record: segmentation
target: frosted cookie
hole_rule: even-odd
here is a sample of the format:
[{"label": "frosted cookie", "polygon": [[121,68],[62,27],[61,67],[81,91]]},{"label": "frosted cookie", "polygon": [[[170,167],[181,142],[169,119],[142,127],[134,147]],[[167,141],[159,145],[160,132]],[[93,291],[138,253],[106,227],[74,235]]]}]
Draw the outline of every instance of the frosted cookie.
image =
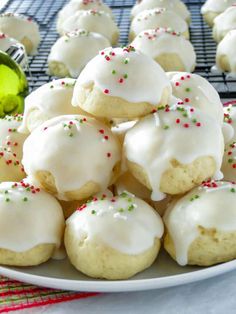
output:
[{"label": "frosted cookie", "polygon": [[190,23],[191,18],[190,13],[187,7],[182,1],[178,0],[140,0],[142,1],[137,1],[131,11],[131,17],[133,18],[138,14],[143,11],[148,9],[163,8],[173,11],[177,14],[188,23]]},{"label": "frosted cookie", "polygon": [[53,194],[58,196],[59,199],[71,201],[84,199],[107,188],[118,173],[121,155],[120,149],[120,145],[110,129],[95,119],[78,115],[64,115],[48,120],[32,132],[25,142],[23,149],[23,163],[26,173],[38,182],[44,189]]},{"label": "frosted cookie", "polygon": [[100,0],[73,0],[69,2],[59,11],[58,15],[57,24],[57,29],[60,29],[61,26],[65,20],[71,16],[76,12],[80,10],[92,10],[103,11],[110,15],[112,18],[112,10],[104,3]]},{"label": "frosted cookie", "polygon": [[55,250],[60,247],[61,242],[64,230],[64,220],[62,210],[60,204],[50,195],[36,187],[23,182],[4,182],[0,184],[0,264],[18,266],[29,266],[38,265],[48,260],[53,254]]},{"label": "frosted cookie", "polygon": [[201,9],[201,12],[206,23],[211,27],[212,27],[214,23],[214,19],[220,14],[226,10],[229,7],[235,3],[235,0],[207,0],[204,4]]},{"label": "frosted cookie", "polygon": [[236,142],[234,141],[225,146],[224,158],[223,159],[222,167],[221,169],[224,176],[224,180],[236,182]]},{"label": "frosted cookie", "polygon": [[132,40],[141,32],[145,30],[158,28],[159,27],[166,28],[170,28],[176,32],[180,33],[182,35],[187,39],[189,39],[189,32],[187,23],[178,15],[174,12],[170,10],[166,10],[165,8],[154,8],[156,9],[145,10],[139,13],[133,20],[131,24],[130,31],[130,40]]},{"label": "frosted cookie", "polygon": [[163,234],[163,224],[159,215],[155,212],[153,208],[143,201],[124,192],[120,197],[98,199],[84,205],[78,210],[66,221],[65,240],[65,245],[68,256],[72,264],[81,272],[91,277],[108,279],[112,280],[117,279],[126,279],[147,268],[153,263],[157,256],[161,245],[160,240]]},{"label": "frosted cookie", "polygon": [[235,206],[236,198],[236,185],[229,182],[224,182],[210,181],[204,183],[199,187],[195,188],[182,198],[170,205],[164,217],[164,221],[166,228],[166,235],[164,241],[164,246],[168,253],[181,265],[193,265],[208,266],[232,260],[236,258],[236,210]]},{"label": "frosted cookie", "polygon": [[63,78],[44,84],[34,91],[27,96],[25,100],[25,108],[22,125],[20,126],[19,131],[23,133],[27,133],[31,132],[36,128],[46,121],[52,118],[60,115],[82,113],[82,109],[81,111],[73,107],[71,103],[75,81],[74,79],[67,78]]},{"label": "frosted cookie", "polygon": [[90,61],[81,73],[77,80],[74,91],[72,102],[73,106],[79,106],[85,111],[99,117],[116,118],[136,118],[151,112],[156,106],[162,103],[166,103],[171,93],[171,89],[170,84],[164,72],[160,66],[150,58],[135,50],[132,46],[121,48],[108,48],[102,51],[94,58]]},{"label": "frosted cookie", "polygon": [[74,32],[65,34],[65,35],[58,39],[52,47],[48,59],[49,73],[56,76],[61,77],[70,77],[77,78],[84,67],[91,59],[97,55],[99,51],[105,48],[111,46],[107,38],[100,34],[86,31],[87,30],[79,30]]},{"label": "frosted cookie", "polygon": [[213,31],[213,37],[215,41],[219,43],[226,35],[228,32],[236,28],[236,5],[234,5],[225,10],[225,11],[215,18],[214,22]]},{"label": "frosted cookie", "polygon": [[223,123],[223,118],[224,114],[223,111],[223,107],[218,93],[212,85],[205,79],[199,75],[183,72],[168,72],[167,75],[171,82],[172,87],[173,95],[183,101],[183,104],[188,105],[190,102],[193,107],[197,108],[213,117],[221,124]]},{"label": "frosted cookie", "polygon": [[184,71],[191,72],[195,69],[196,63],[196,54],[193,46],[190,41],[186,40],[183,36],[168,28],[157,28],[155,29],[145,30],[135,37],[135,38],[131,44],[131,46],[154,59],[166,71]]},{"label": "frosted cookie", "polygon": [[91,10],[85,11],[87,10],[81,10],[76,12],[71,16],[64,21],[58,31],[62,35],[66,33],[74,31],[80,29],[84,29],[88,31],[93,32],[99,33],[106,37],[112,45],[116,45],[118,41],[119,37],[119,31],[118,27],[114,21],[110,16],[110,15],[102,11]]},{"label": "frosted cookie", "polygon": [[222,40],[217,47],[216,56],[216,64],[218,69],[224,72],[228,72],[234,75],[236,75],[236,29],[234,29],[227,33],[227,34]]},{"label": "frosted cookie", "polygon": [[131,129],[126,134],[124,144],[124,150],[128,167],[131,172],[138,180],[152,191],[151,199],[156,201],[161,200],[165,197],[165,193],[173,195],[182,194],[186,192],[206,179],[214,176],[218,178],[222,178],[220,171],[223,156],[224,142],[221,127],[217,121],[199,110],[190,106],[184,106],[178,105],[170,107],[167,105],[159,108],[157,112],[142,119]]},{"label": "frosted cookie", "polygon": [[12,37],[22,43],[25,47],[27,54],[33,55],[36,54],[40,41],[40,36],[38,24],[32,20],[32,18],[21,15],[10,13],[4,13],[0,15],[0,32],[6,34],[10,37]]}]

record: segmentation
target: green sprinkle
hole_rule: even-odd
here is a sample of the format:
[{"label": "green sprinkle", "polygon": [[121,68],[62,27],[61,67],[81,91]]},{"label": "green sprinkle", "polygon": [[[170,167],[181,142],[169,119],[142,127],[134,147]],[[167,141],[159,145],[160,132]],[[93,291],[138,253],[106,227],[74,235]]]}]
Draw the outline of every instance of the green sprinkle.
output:
[{"label": "green sprinkle", "polygon": [[195,123],[197,122],[197,119],[192,119],[192,122]]},{"label": "green sprinkle", "polygon": [[228,159],[228,163],[232,163],[233,161],[233,159]]},{"label": "green sprinkle", "polygon": [[192,202],[197,199],[201,197],[198,195],[194,195],[194,196],[190,198],[191,203]]},{"label": "green sprinkle", "polygon": [[93,215],[97,213],[95,212],[97,211],[93,210],[91,212]]},{"label": "green sprinkle", "polygon": [[69,136],[72,137],[73,137],[73,133],[70,133]]},{"label": "green sprinkle", "polygon": [[183,113],[183,117],[188,117],[188,115],[185,111],[185,113]]},{"label": "green sprinkle", "polygon": [[10,199],[8,198],[5,199],[6,202],[10,202]]},{"label": "green sprinkle", "polygon": [[24,202],[28,201],[28,199],[29,198],[25,197],[23,199]]},{"label": "green sprinkle", "polygon": [[123,192],[119,195],[124,198],[128,196],[129,195],[125,192]]},{"label": "green sprinkle", "polygon": [[117,73],[116,72],[115,70],[112,70],[112,73],[113,75]]},{"label": "green sprinkle", "polygon": [[121,213],[125,211],[123,210],[125,209],[121,208],[117,211]]},{"label": "green sprinkle", "polygon": [[128,207],[128,211],[132,211],[134,209],[134,205],[133,204]]},{"label": "green sprinkle", "polygon": [[124,76],[124,79],[126,79],[128,78],[128,74],[124,74],[123,78]]},{"label": "green sprinkle", "polygon": [[129,59],[125,59],[124,64],[128,64],[129,63]]},{"label": "green sprinkle", "polygon": [[170,128],[168,125],[166,125],[162,127],[164,128],[162,129],[166,130]]},{"label": "green sprinkle", "polygon": [[190,88],[186,88],[185,90],[186,92],[190,92],[192,90]]},{"label": "green sprinkle", "polygon": [[126,201],[131,202],[133,201],[132,198],[127,198],[129,199]]},{"label": "green sprinkle", "polygon": [[3,193],[8,194],[8,190],[7,190]]},{"label": "green sprinkle", "polygon": [[235,188],[231,188],[230,192],[231,191],[233,193],[235,193],[236,192]]}]

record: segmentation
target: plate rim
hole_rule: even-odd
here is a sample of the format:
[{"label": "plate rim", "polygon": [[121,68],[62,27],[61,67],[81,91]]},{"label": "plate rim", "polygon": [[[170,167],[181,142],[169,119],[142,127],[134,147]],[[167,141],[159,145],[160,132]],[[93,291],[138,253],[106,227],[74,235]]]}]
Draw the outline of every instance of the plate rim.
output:
[{"label": "plate rim", "polygon": [[36,275],[23,272],[24,271],[13,270],[7,267],[0,266],[0,275],[6,276],[16,280],[22,281],[31,284],[54,289],[59,289],[82,292],[129,292],[150,290],[167,288],[182,285],[199,281],[218,276],[236,269],[236,259],[228,262],[221,264],[186,273],[168,276],[144,279],[130,280],[118,280],[114,281],[108,280],[82,280],[64,279],[60,278]]}]

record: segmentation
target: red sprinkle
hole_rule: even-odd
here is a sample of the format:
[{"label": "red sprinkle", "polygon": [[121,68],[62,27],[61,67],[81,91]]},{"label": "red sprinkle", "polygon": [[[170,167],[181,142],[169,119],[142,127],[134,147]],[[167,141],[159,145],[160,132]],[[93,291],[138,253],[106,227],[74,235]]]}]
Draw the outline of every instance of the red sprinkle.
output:
[{"label": "red sprinkle", "polygon": [[110,91],[107,89],[105,89],[104,92],[105,94],[109,94]]}]

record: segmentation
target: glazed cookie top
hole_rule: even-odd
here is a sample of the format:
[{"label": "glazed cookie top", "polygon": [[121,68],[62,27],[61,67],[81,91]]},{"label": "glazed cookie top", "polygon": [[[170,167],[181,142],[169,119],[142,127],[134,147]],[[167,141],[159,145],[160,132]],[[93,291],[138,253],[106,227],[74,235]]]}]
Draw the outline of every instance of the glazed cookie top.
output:
[{"label": "glazed cookie top", "polygon": [[101,242],[124,254],[134,255],[143,253],[153,246],[155,238],[161,238],[164,230],[162,221],[160,217],[153,208],[143,201],[126,192],[124,192],[118,197],[94,199],[81,207],[65,222],[74,231],[76,238],[81,238],[86,235],[90,241],[94,240]]},{"label": "glazed cookie top", "polygon": [[[71,104],[75,80],[70,78],[65,78],[52,81],[43,85],[28,95],[25,100],[25,108],[22,125],[18,130],[23,133],[28,133],[47,120],[56,116],[67,114],[74,114],[78,113],[78,109],[76,110]],[[37,110],[42,113],[40,117],[38,115],[37,119],[28,121],[29,115]]]},{"label": "glazed cookie top", "polygon": [[18,252],[22,252],[31,249],[40,244],[53,243],[59,248],[60,244],[64,229],[64,219],[62,210],[60,204],[52,196],[36,187],[23,182],[4,182],[0,184],[0,248],[7,249]]},{"label": "glazed cookie top", "polygon": [[83,10],[92,10],[103,11],[112,16],[112,11],[106,4],[99,0],[74,0],[69,2],[59,11],[58,18],[57,27],[60,28],[60,25],[69,17],[73,15],[76,11]]},{"label": "glazed cookie top", "polygon": [[27,136],[18,132],[18,129],[21,124],[23,119],[22,115],[18,114],[14,116],[5,116],[4,118],[0,119],[0,146],[2,146],[5,151],[7,151],[11,152],[16,155],[16,156],[20,161],[22,158],[22,150],[23,144]]},{"label": "glazed cookie top", "polygon": [[[77,85],[87,87],[92,83],[105,94],[108,96],[120,97],[132,103],[147,102],[153,105],[157,105],[161,99],[163,91],[167,87],[171,93],[171,87],[165,73],[159,65],[149,57],[129,46],[130,47],[118,48],[108,48],[102,51],[94,58],[90,61],[81,73],[75,85],[75,92]],[[77,104],[76,93],[73,94],[72,105]]]},{"label": "glazed cookie top", "polygon": [[224,11],[229,7],[235,3],[235,0],[207,0],[204,4],[201,9],[201,13],[204,14],[209,12],[213,12],[220,13]]},{"label": "glazed cookie top", "polygon": [[215,178],[223,178],[220,169],[223,155],[224,143],[221,127],[218,122],[194,107],[176,104],[175,106],[169,107],[168,105],[160,107],[157,112],[142,119],[131,129],[126,134],[124,144],[125,155],[128,160],[141,166],[147,175],[152,189],[151,199],[156,201],[161,200],[166,196],[160,190],[160,184],[162,175],[169,167],[171,160],[176,160],[182,164],[189,164],[201,157],[212,156],[216,163],[216,169]]},{"label": "glazed cookie top", "polygon": [[140,33],[134,40],[131,44],[131,46],[154,59],[160,55],[168,53],[171,54],[177,54],[181,60],[185,67],[187,71],[191,71],[195,65],[196,61],[196,55],[192,44],[182,36],[178,33],[169,28],[157,28],[155,29],[145,30]]},{"label": "glazed cookie top", "polygon": [[61,37],[56,42],[52,47],[48,58],[48,62],[52,62],[54,61],[63,63],[69,71],[72,77],[77,78],[84,67],[99,51],[111,45],[107,38],[100,34],[83,30],[79,30],[74,32],[68,33]]},{"label": "glazed cookie top", "polygon": [[0,32],[7,34],[10,37],[12,37],[17,40],[20,41],[26,37],[28,37],[31,41],[33,43],[33,47],[34,51],[32,53],[36,53],[37,48],[40,41],[40,37],[39,28],[37,23],[33,21],[31,17],[28,17],[14,13],[2,13],[4,14],[0,14]]},{"label": "glazed cookie top", "polygon": [[188,26],[186,22],[178,15],[174,12],[170,10],[168,10],[164,8],[154,8],[156,9],[145,10],[139,13],[133,20],[131,24],[131,32],[132,32],[137,35],[142,31],[148,29],[154,29],[158,27],[168,28],[169,27],[177,32],[184,33],[188,31]]},{"label": "glazed cookie top", "polygon": [[222,170],[224,176],[224,180],[236,182],[236,142],[234,141],[225,146],[225,149],[223,161],[221,170]]},{"label": "glazed cookie top", "polygon": [[231,30],[236,28],[236,5],[233,5],[228,8],[222,13],[216,17],[214,21],[213,34],[215,39],[220,40]]},{"label": "glazed cookie top", "polygon": [[174,96],[181,99],[185,105],[191,104],[193,106],[208,114],[217,120],[221,125],[223,122],[223,107],[219,95],[213,86],[205,79],[199,75],[183,72],[168,72],[167,75],[170,79]]},{"label": "glazed cookie top", "polygon": [[5,34],[0,32],[0,50],[6,52],[12,45],[20,43],[18,41],[13,38],[9,37]]},{"label": "glazed cookie top", "polygon": [[236,196],[236,186],[234,183],[217,181],[210,181],[202,183],[202,185],[194,189],[182,198],[171,204],[164,216],[164,222],[174,243],[176,254],[176,260],[181,265],[186,265],[188,261],[188,250],[191,244],[200,236],[203,229],[213,229],[219,232],[236,232],[236,212],[235,208]]},{"label": "glazed cookie top", "polygon": [[189,20],[190,18],[190,13],[187,8],[185,4],[182,1],[178,0],[140,0],[142,1],[137,1],[137,2],[134,6],[131,11],[131,16],[134,17],[141,12],[148,9],[153,9],[158,7],[161,8],[165,8],[173,11],[177,14],[183,19],[185,20]]},{"label": "glazed cookie top", "polygon": [[222,70],[221,66],[220,57],[225,56],[226,56],[229,64],[230,65],[231,73],[235,75],[236,73],[236,29],[234,29],[227,33],[227,34],[218,45],[217,47],[216,58],[217,67],[221,70]]},{"label": "glazed cookie top", "polygon": [[94,182],[99,184],[102,190],[106,189],[111,178],[111,173],[114,166],[120,159],[120,146],[117,139],[115,138],[110,129],[95,119],[77,115],[64,115],[48,120],[35,130],[31,134],[25,142],[23,149],[23,164],[28,175],[35,178],[38,171],[48,171],[53,175],[59,198],[66,200],[65,192],[77,190],[89,182]]},{"label": "glazed cookie top", "polygon": [[100,33],[106,37],[110,42],[115,33],[119,34],[119,30],[116,24],[109,14],[106,13],[106,12],[94,10],[79,10],[72,15],[63,22],[60,30],[59,28],[59,33],[63,34],[69,32],[79,29],[85,29],[89,31]]}]

